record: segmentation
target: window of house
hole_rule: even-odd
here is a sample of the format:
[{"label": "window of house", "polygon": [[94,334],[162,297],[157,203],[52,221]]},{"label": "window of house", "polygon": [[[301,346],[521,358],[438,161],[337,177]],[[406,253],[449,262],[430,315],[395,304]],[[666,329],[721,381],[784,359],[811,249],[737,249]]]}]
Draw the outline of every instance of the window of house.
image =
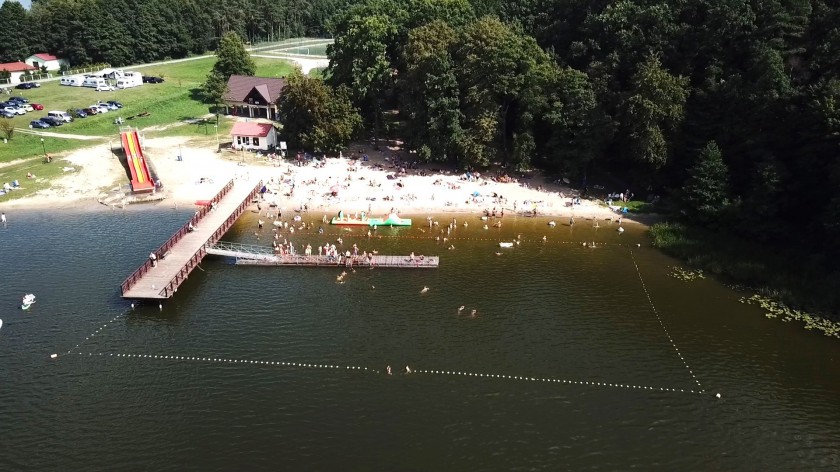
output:
[{"label": "window of house", "polygon": [[241,136],[237,136],[237,145],[242,144],[242,138]]},{"label": "window of house", "polygon": [[258,146],[259,144],[259,138],[255,137],[253,139],[253,144],[254,146]]}]

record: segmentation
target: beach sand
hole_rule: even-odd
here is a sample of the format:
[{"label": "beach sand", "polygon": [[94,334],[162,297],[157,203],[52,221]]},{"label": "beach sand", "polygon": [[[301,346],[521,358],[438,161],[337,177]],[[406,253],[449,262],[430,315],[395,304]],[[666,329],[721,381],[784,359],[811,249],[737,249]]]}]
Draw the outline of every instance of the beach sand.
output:
[{"label": "beach sand", "polygon": [[[309,210],[333,214],[341,210],[350,215],[364,211],[371,216],[383,216],[395,211],[404,216],[422,216],[441,213],[481,213],[485,211],[509,214],[536,211],[538,216],[554,216],[565,223],[572,217],[600,219],[619,218],[618,214],[596,200],[581,199],[579,204],[572,205],[572,199],[580,194],[573,188],[546,181],[538,174],[530,178],[521,178],[499,183],[483,173],[478,179],[466,180],[464,175],[439,163],[423,164],[402,174],[394,164],[395,159],[407,160],[411,157],[395,148],[382,147],[378,152],[365,145],[354,145],[351,152],[340,157],[328,157],[317,167],[310,161],[304,166],[297,166],[293,157],[282,160],[259,159],[248,153],[243,163],[242,154],[229,151],[215,152],[215,145],[198,145],[184,137],[145,139],[145,152],[164,188],[166,199],[144,205],[194,205],[196,201],[210,199],[229,179],[257,177],[263,179],[270,192],[265,197],[283,210],[302,209],[305,205]],[[128,178],[126,169],[105,144],[75,151],[54,162],[66,168],[66,174],[29,197],[0,203],[2,210],[34,208],[77,208],[97,204],[110,195],[118,195],[127,190]],[[362,156],[366,154],[370,160],[363,162]],[[184,160],[176,159],[180,151]],[[114,198],[104,200],[114,204]]]}]

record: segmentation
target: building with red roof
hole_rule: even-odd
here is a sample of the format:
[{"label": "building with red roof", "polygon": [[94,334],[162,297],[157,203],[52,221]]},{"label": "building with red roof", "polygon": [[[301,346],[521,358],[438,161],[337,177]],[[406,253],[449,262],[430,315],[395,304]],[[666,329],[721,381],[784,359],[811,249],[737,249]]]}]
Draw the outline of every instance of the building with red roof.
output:
[{"label": "building with red roof", "polygon": [[235,123],[231,131],[232,145],[234,149],[261,150],[265,151],[272,149],[277,145],[277,131],[273,124],[269,123],[249,121],[240,121]]},{"label": "building with red roof", "polygon": [[38,69],[20,61],[5,63],[0,63],[0,71],[6,71],[10,73],[10,84],[16,84],[21,82],[21,76],[28,72],[37,72]]},{"label": "building with red roof", "polygon": [[26,58],[25,63],[39,69],[46,67],[47,72],[52,72],[61,70],[62,66],[69,66],[69,63],[65,60],[57,57],[57,56],[46,53],[37,53]]},{"label": "building with red roof", "polygon": [[228,89],[224,99],[226,107],[226,113],[251,118],[265,118],[276,121],[278,109],[276,102],[286,84],[285,79],[232,75],[227,82]]}]

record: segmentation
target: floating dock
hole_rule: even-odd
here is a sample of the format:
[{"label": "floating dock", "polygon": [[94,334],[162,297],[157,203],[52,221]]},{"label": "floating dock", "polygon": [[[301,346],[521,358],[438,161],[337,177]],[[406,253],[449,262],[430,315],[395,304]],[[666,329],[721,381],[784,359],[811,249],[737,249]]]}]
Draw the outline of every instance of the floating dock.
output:
[{"label": "floating dock", "polygon": [[225,242],[219,242],[205,247],[207,254],[223,256],[233,258],[237,265],[282,266],[331,267],[369,267],[392,268],[439,268],[439,256],[414,256],[382,255],[342,257],[338,259],[321,255],[274,255],[271,248]]}]

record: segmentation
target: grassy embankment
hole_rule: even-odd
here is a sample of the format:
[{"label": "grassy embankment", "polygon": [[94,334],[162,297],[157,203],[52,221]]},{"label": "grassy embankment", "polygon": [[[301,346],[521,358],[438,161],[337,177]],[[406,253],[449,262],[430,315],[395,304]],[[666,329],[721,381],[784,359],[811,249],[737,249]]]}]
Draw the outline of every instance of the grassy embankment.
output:
[{"label": "grassy embankment", "polygon": [[807,253],[791,249],[783,250],[740,239],[733,236],[672,223],[658,223],[651,226],[650,231],[654,246],[686,262],[691,266],[717,275],[727,281],[746,287],[757,294],[742,301],[766,308],[768,318],[780,317],[784,321],[796,320],[803,322],[808,329],[817,329],[830,336],[840,337],[840,325],[837,314],[840,309],[840,274],[821,259]]},{"label": "grassy embankment", "polygon": [[[86,140],[35,135],[17,131],[7,144],[0,143],[0,183],[19,180],[24,189],[0,197],[0,202],[12,198],[21,198],[43,187],[43,182],[63,174],[62,165],[54,160],[52,164],[44,164],[44,151],[57,158],[67,151],[97,145],[107,146],[110,139],[117,146],[119,127],[113,121],[119,116],[125,120],[123,126],[137,127],[149,138],[168,136],[183,136],[215,142],[215,128],[199,120],[210,113],[210,108],[199,100],[198,90],[215,61],[215,57],[207,58],[140,69],[144,75],[164,76],[165,82],[161,84],[145,84],[140,87],[110,92],[97,92],[91,88],[62,86],[55,82],[46,82],[39,89],[15,90],[15,94],[24,96],[32,102],[44,105],[44,110],[31,112],[10,120],[15,128],[27,130],[30,121],[45,116],[48,111],[88,107],[98,101],[116,100],[124,105],[123,109],[80,119],[60,127],[44,130],[52,133],[91,136],[100,139]],[[266,58],[254,58],[259,76],[276,77],[288,75],[294,67],[286,61]],[[223,142],[228,138],[232,121],[223,119],[218,129]],[[26,172],[35,173],[41,185],[27,185]],[[149,116],[126,119],[146,112]]]}]

